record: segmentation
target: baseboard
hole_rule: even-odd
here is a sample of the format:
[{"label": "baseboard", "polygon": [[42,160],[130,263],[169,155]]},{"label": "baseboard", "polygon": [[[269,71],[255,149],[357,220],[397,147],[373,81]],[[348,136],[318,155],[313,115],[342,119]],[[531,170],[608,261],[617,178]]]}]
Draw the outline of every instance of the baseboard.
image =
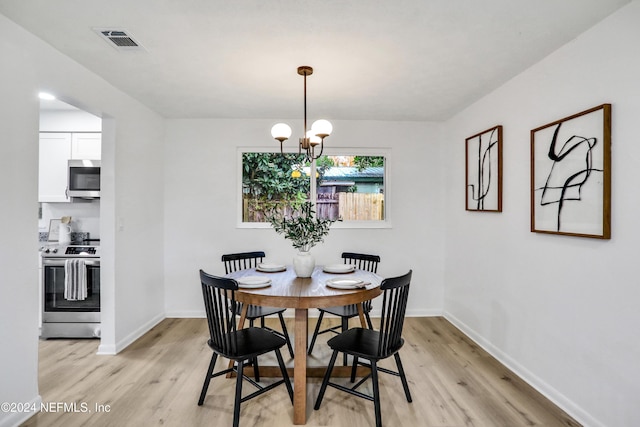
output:
[{"label": "baseboard", "polygon": [[[30,408],[35,408],[35,411],[18,411],[14,412],[6,411],[2,411],[2,414],[10,414],[5,418],[0,418],[0,427],[18,427],[30,418],[40,411],[42,400],[41,396],[37,395],[35,398],[28,402],[21,402],[20,404]],[[15,408],[18,409],[23,409],[21,408]]]},{"label": "baseboard", "polygon": [[[408,309],[406,313],[405,312],[405,317],[443,317],[443,311],[440,309],[416,309],[414,310]],[[381,313],[378,311],[375,316],[378,317]]]},{"label": "baseboard", "polygon": [[99,344],[97,355],[115,355],[134,342],[167,317],[164,313],[158,315],[119,341],[114,345],[107,345]]},{"label": "baseboard", "polygon": [[166,318],[206,318],[206,314],[204,310],[204,309],[200,311],[175,311],[167,312],[166,314]]},{"label": "baseboard", "polygon": [[563,410],[577,421],[584,426],[599,427],[608,427],[594,418],[581,407],[544,381],[531,372],[507,354],[502,351],[480,335],[472,328],[450,313],[445,311],[443,315],[447,320],[459,329],[468,337],[508,368],[557,406]]}]

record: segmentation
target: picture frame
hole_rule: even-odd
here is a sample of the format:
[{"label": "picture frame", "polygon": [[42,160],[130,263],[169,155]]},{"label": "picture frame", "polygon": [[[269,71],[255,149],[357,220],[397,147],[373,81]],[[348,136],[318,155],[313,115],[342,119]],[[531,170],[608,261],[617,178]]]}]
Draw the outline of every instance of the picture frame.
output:
[{"label": "picture frame", "polygon": [[59,240],[59,232],[61,221],[61,219],[51,219],[50,221],[48,235],[48,242],[58,242]]},{"label": "picture frame", "polygon": [[493,212],[502,212],[502,142],[503,128],[500,124],[467,138],[465,142],[465,189],[466,193],[465,208],[468,211]]},{"label": "picture frame", "polygon": [[603,239],[610,239],[611,233],[611,104],[603,104],[531,130],[531,232]]}]

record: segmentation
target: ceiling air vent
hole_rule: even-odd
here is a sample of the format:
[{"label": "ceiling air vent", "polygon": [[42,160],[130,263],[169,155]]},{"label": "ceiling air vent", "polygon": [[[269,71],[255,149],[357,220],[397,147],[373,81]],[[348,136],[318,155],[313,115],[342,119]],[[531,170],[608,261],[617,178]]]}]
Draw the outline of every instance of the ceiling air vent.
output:
[{"label": "ceiling air vent", "polygon": [[131,35],[125,30],[121,29],[116,29],[94,28],[94,30],[113,47],[118,50],[125,50],[129,51],[132,50],[143,51],[144,49],[139,43],[135,41]]}]

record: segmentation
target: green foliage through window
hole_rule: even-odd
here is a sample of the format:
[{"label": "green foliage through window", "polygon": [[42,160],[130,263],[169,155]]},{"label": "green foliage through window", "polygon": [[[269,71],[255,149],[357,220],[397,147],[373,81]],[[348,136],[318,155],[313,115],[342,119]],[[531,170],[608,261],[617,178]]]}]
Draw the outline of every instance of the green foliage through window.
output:
[{"label": "green foliage through window", "polygon": [[355,167],[360,171],[361,171],[368,167],[384,167],[384,157],[380,156],[354,156],[353,161]]},{"label": "green foliage through window", "polygon": [[304,156],[295,156],[294,160],[276,153],[243,153],[243,189],[245,194],[252,198],[264,201],[269,200],[288,200],[296,197],[299,193],[308,194],[309,190],[309,181],[292,177],[292,173],[301,162]]}]

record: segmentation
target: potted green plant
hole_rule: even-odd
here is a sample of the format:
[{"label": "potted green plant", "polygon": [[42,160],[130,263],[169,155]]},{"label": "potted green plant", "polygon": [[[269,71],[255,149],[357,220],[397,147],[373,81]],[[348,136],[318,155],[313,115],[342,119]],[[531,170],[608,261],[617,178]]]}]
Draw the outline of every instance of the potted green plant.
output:
[{"label": "potted green plant", "polygon": [[317,244],[323,242],[324,238],[329,232],[331,224],[339,220],[318,218],[315,214],[311,201],[305,201],[295,206],[292,214],[288,215],[282,212],[272,211],[266,217],[276,232],[284,235],[285,239],[291,240],[293,247],[299,250],[293,260],[294,271],[298,277],[310,277],[315,266],[315,261],[309,250]]}]

